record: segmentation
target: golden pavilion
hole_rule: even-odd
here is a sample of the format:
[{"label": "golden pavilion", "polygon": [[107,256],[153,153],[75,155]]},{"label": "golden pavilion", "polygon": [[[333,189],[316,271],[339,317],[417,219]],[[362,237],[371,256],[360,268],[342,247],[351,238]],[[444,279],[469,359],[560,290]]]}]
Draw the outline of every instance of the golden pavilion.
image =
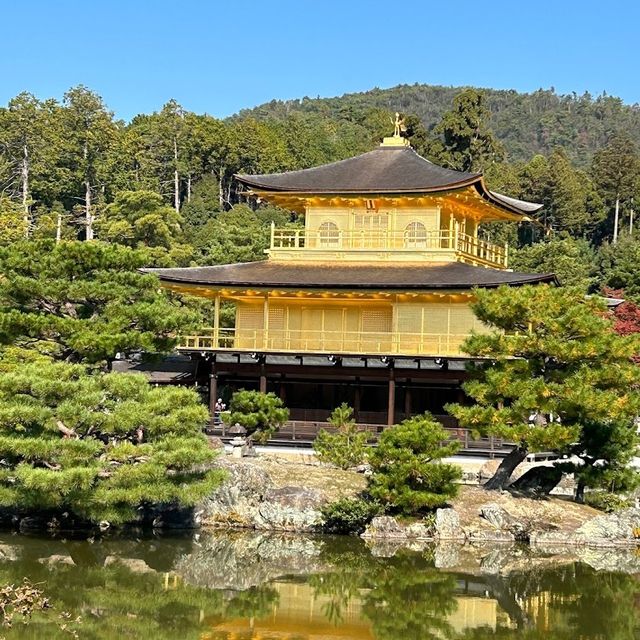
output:
[{"label": "golden pavilion", "polygon": [[[514,286],[555,281],[554,274],[526,274],[509,270],[508,247],[481,240],[478,225],[491,221],[526,221],[542,207],[488,190],[482,175],[439,167],[418,155],[397,131],[374,150],[349,159],[309,169],[264,175],[236,175],[250,195],[304,216],[304,228],[272,228],[267,260],[205,267],[153,269],[165,287],[214,300],[211,326],[183,340],[180,350],[191,355],[208,374],[212,409],[217,397],[227,400],[232,391],[241,388],[272,391],[282,397],[292,416],[287,438],[310,439],[336,406],[345,401],[354,408],[356,421],[375,430],[428,410],[454,428],[442,407],[448,402],[460,399],[466,360],[460,345],[471,332],[483,330],[470,308],[474,287]],[[235,309],[235,326],[223,327],[220,320],[221,303],[232,303]]]}]

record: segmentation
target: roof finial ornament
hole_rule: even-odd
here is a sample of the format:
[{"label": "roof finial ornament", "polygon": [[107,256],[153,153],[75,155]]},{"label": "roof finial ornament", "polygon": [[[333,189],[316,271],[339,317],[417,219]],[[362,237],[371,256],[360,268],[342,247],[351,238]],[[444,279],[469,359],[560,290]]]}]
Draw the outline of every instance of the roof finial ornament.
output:
[{"label": "roof finial ornament", "polygon": [[395,119],[391,117],[391,121],[394,126],[394,131],[393,135],[384,138],[380,146],[383,147],[406,147],[410,146],[409,141],[407,138],[402,137],[402,133],[405,133],[407,129],[404,122],[404,118],[401,118],[399,112],[395,112]]},{"label": "roof finial ornament", "polygon": [[392,120],[394,127],[394,132],[393,137],[401,137],[401,132],[407,131],[404,123],[404,118],[400,118],[400,113],[396,111],[395,116],[395,120]]}]

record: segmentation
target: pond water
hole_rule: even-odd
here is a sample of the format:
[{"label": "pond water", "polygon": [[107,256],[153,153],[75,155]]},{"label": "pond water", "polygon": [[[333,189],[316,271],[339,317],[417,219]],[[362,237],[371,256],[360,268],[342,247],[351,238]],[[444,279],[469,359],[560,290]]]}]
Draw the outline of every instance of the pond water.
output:
[{"label": "pond water", "polygon": [[27,626],[16,621],[12,628],[0,629],[0,638],[61,638],[114,639],[118,638],[230,640],[349,640],[419,640],[428,639],[485,640],[591,639],[634,640],[640,637],[640,558],[633,552],[589,551],[553,556],[523,548],[484,548],[432,547],[418,551],[401,550],[387,544],[369,548],[360,539],[234,533],[200,534],[179,538],[105,538],[98,540],[48,539],[7,534],[0,536],[0,585],[21,583],[26,576],[51,599],[52,609],[36,614]]}]

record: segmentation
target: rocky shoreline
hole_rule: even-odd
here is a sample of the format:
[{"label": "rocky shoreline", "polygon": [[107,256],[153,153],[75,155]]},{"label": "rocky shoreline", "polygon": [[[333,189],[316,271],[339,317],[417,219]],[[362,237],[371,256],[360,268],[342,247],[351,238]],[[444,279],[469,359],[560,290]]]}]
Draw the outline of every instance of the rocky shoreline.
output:
[{"label": "rocky shoreline", "polygon": [[[414,548],[436,542],[458,545],[473,544],[502,544],[527,543],[535,549],[560,549],[570,547],[611,548],[632,548],[640,545],[640,508],[630,508],[609,514],[557,497],[538,499],[501,492],[488,492],[479,487],[465,486],[450,507],[436,510],[435,518],[420,520],[408,520],[390,516],[375,517],[361,536],[367,540]],[[315,533],[323,531],[322,507],[339,497],[354,496],[364,487],[361,474],[314,466],[316,480],[310,464],[263,459],[235,460],[224,457],[217,462],[227,473],[227,480],[199,507],[199,520],[204,529],[250,529],[260,531]],[[328,486],[338,486],[331,474],[341,474],[342,485],[339,490],[327,491]]]}]

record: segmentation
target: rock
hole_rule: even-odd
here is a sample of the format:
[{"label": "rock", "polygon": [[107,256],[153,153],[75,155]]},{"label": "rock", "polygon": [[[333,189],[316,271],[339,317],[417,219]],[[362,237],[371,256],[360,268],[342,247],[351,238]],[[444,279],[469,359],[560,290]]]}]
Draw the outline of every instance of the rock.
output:
[{"label": "rock", "polygon": [[542,465],[531,468],[509,485],[509,490],[520,491],[540,495],[548,495],[558,484],[562,480],[563,474],[561,470],[553,466]]},{"label": "rock", "polygon": [[63,564],[70,565],[75,565],[74,560],[68,555],[63,555],[55,554],[50,556],[38,559],[38,562],[43,565],[52,566]]},{"label": "rock", "polygon": [[276,489],[272,489],[265,494],[263,502],[258,506],[256,522],[256,527],[270,529],[301,532],[316,530],[322,523],[322,515],[320,509],[325,501],[323,493],[318,490],[299,487],[283,487]]},{"label": "rock", "polygon": [[614,513],[599,515],[586,522],[575,531],[575,535],[585,540],[587,544],[601,545],[609,543],[632,544],[640,544],[640,508],[632,507]]},{"label": "rock", "polygon": [[486,520],[495,527],[498,533],[508,534],[509,538],[523,541],[528,541],[529,535],[529,526],[513,517],[502,507],[495,503],[488,503],[480,507],[479,514]]},{"label": "rock", "polygon": [[364,474],[365,476],[369,476],[372,474],[372,470],[371,465],[367,464],[362,464],[356,466],[352,468],[353,471]]},{"label": "rock", "polygon": [[410,540],[432,540],[434,535],[433,529],[431,525],[425,522],[421,521],[409,523],[400,523],[396,518],[389,516],[379,516],[374,518],[365,530],[361,537],[371,539]]},{"label": "rock", "polygon": [[238,526],[255,527],[255,514],[258,506],[266,494],[274,485],[266,471],[252,464],[234,464],[222,459],[217,462],[216,466],[224,470],[227,475],[222,484],[207,498],[200,505],[203,521],[210,525]]},{"label": "rock", "polygon": [[216,450],[224,450],[225,446],[221,438],[214,436],[209,436],[207,437],[210,448]]},{"label": "rock", "polygon": [[144,560],[133,558],[123,558],[110,555],[105,558],[104,566],[106,567],[114,565],[119,565],[127,567],[131,571],[138,574],[151,573],[156,573]]},{"label": "rock", "polygon": [[514,534],[507,531],[480,529],[474,529],[466,532],[467,534],[467,541],[474,544],[497,543],[504,543],[511,544],[516,541],[516,537]]},{"label": "rock", "polygon": [[439,540],[443,540],[464,541],[465,537],[465,532],[461,527],[458,513],[453,508],[442,508],[436,510],[435,531],[435,537]]},{"label": "rock", "polygon": [[479,470],[478,475],[481,481],[493,477],[499,466],[501,460],[492,459],[485,462]]}]

